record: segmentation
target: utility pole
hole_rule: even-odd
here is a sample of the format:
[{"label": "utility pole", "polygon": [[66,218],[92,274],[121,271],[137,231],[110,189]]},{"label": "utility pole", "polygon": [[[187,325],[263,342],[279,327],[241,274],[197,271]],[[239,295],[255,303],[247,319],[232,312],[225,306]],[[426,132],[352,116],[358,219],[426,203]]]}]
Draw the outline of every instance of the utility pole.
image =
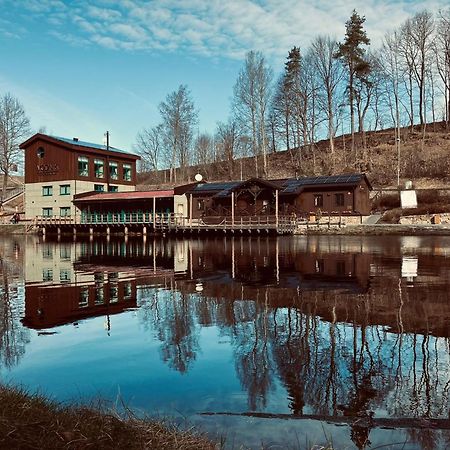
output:
[{"label": "utility pole", "polygon": [[[105,167],[106,172],[106,176],[107,190],[105,191],[109,192],[110,188],[110,177],[109,158],[109,154],[107,154],[106,159],[106,169]],[[106,131],[105,135],[106,137],[106,149],[108,153],[109,151],[109,131]]]}]

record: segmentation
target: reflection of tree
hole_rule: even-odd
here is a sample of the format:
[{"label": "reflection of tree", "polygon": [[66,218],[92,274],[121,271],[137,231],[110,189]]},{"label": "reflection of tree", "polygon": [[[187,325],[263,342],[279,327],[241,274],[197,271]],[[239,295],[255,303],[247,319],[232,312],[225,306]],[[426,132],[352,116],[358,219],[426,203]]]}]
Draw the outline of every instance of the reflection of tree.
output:
[{"label": "reflection of tree", "polygon": [[155,291],[148,301],[141,305],[143,322],[147,325],[149,321],[154,325],[158,339],[162,342],[161,351],[162,358],[171,368],[183,373],[187,372],[196,358],[196,353],[199,349],[198,340],[198,331],[196,327],[195,302],[196,304],[195,296],[181,293],[174,290],[172,291]]},{"label": "reflection of tree", "polygon": [[22,298],[18,293],[17,280],[10,284],[10,277],[15,278],[14,270],[10,270],[7,264],[7,260],[0,256],[0,274],[1,278],[0,293],[0,360],[2,365],[8,369],[18,364],[19,360],[25,354],[25,346],[29,341],[29,331],[20,324],[20,315],[23,310]]},{"label": "reflection of tree", "polygon": [[237,322],[234,328],[233,334],[236,362],[235,360],[236,370],[242,385],[248,391],[248,401],[249,409],[254,411],[265,407],[267,398],[267,394],[271,386],[273,374],[271,368],[271,361],[269,360],[268,319],[268,311],[266,307],[257,302],[236,302],[235,307]]}]

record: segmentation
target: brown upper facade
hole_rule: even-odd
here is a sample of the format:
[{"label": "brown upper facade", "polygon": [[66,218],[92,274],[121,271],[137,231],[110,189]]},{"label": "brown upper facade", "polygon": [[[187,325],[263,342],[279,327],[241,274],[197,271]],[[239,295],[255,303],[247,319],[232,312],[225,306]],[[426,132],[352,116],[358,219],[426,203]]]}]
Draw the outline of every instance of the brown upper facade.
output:
[{"label": "brown upper facade", "polygon": [[53,181],[74,180],[127,185],[136,185],[136,161],[141,157],[110,146],[100,145],[81,141],[76,138],[70,139],[37,133],[19,146],[25,151],[25,183],[39,183]]}]

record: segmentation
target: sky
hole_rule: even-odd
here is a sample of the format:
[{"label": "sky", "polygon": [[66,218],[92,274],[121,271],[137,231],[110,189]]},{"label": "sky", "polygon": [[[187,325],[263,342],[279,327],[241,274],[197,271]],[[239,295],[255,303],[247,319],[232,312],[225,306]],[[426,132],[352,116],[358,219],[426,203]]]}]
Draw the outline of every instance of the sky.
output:
[{"label": "sky", "polygon": [[247,52],[253,50],[262,51],[276,75],[280,73],[289,50],[295,45],[304,50],[318,34],[328,34],[341,41],[345,33],[345,23],[354,8],[366,18],[365,28],[374,48],[379,45],[385,32],[398,27],[406,18],[425,8],[433,12],[448,7],[448,0],[367,0],[363,1],[325,0],[97,0],[0,0],[0,95],[10,92],[21,101],[35,131],[44,126],[48,134],[101,143],[107,129],[110,133],[110,144],[132,152],[138,131],[160,123],[158,104],[181,84],[188,86],[199,114],[199,132],[213,132],[218,121],[226,121],[229,115],[233,87]]}]

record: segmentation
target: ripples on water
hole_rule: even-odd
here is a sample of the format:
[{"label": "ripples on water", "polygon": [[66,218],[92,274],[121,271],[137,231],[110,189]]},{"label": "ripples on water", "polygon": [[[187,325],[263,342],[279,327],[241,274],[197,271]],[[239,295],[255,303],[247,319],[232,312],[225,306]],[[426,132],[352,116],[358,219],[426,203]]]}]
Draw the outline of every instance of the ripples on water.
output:
[{"label": "ripples on water", "polygon": [[228,238],[179,240],[159,239],[106,240],[53,242],[35,238],[2,238],[0,242],[0,372],[2,379],[41,390],[60,400],[87,399],[98,396],[114,401],[123,400],[138,411],[184,417],[213,434],[226,435],[229,446],[281,443],[299,447],[325,443],[330,435],[336,447],[363,447],[400,443],[390,448],[436,448],[450,446],[449,419],[450,237],[338,237]]}]

